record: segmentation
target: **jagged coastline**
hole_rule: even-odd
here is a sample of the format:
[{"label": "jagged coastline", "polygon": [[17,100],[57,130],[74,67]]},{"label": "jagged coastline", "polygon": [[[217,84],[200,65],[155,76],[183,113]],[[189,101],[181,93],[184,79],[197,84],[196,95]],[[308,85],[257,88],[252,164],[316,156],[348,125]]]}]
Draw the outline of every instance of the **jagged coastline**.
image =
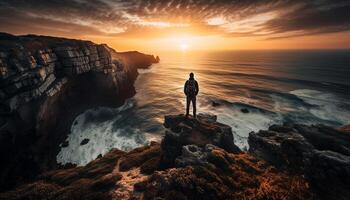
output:
[{"label": "jagged coastline", "polygon": [[[349,199],[348,181],[350,161],[346,152],[349,147],[349,133],[344,131],[322,126],[312,126],[294,125],[272,126],[269,130],[251,133],[249,137],[251,152],[242,152],[233,143],[233,135],[229,126],[216,122],[216,116],[205,114],[199,114],[197,119],[187,118],[183,115],[177,115],[165,116],[164,125],[167,129],[161,143],[152,142],[148,145],[126,152],[115,149],[84,166],[56,170],[47,172],[38,177],[36,181],[16,188],[15,190],[0,194],[0,199],[16,200],[25,198],[34,199],[166,199],[256,199]],[[334,144],[334,141],[341,142],[339,147],[327,146],[327,142]],[[314,135],[312,141],[308,136]]]},{"label": "jagged coastline", "polygon": [[135,91],[133,84],[138,74],[136,69],[148,67],[154,63],[159,62],[159,58],[137,52],[117,52],[103,44],[95,44],[89,41],[85,41],[36,35],[16,36],[0,32],[0,107],[1,111],[0,116],[1,135],[0,139],[1,153],[1,181],[0,186],[2,190],[23,181],[34,178],[37,174],[50,169],[55,169],[57,165],[55,158],[58,152],[59,144],[63,142],[69,132],[71,124],[76,116],[85,110],[97,106],[120,106],[125,99],[134,95]]}]

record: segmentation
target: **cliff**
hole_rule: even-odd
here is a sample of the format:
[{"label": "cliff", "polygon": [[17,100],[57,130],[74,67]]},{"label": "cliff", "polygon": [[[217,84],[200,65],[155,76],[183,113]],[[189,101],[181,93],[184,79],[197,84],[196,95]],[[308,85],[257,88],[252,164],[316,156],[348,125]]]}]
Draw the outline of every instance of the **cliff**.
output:
[{"label": "cliff", "polygon": [[147,55],[137,52],[118,53],[106,45],[95,44],[89,41],[85,41],[34,35],[16,36],[0,33],[0,146],[0,162],[3,163],[0,167],[1,176],[0,185],[1,190],[6,189],[17,183],[33,178],[39,173],[57,167],[55,158],[58,152],[59,144],[63,142],[69,132],[71,124],[76,116],[85,110],[97,106],[120,106],[125,98],[131,97],[135,92],[133,83],[137,76],[137,68],[145,68],[160,60],[151,55]]},{"label": "cliff", "polygon": [[153,142],[146,146],[135,149],[127,153],[115,149],[85,166],[52,171],[42,174],[35,182],[23,185],[10,192],[0,194],[0,199],[92,199],[206,199],[210,200],[229,199],[311,199],[316,196],[310,189],[307,181],[301,174],[293,174],[276,168],[266,162],[238,149],[233,143],[233,135],[229,126],[216,122],[216,116],[199,114],[197,119],[190,118],[186,119],[183,115],[166,116],[164,125],[168,128],[164,138],[160,144]]}]

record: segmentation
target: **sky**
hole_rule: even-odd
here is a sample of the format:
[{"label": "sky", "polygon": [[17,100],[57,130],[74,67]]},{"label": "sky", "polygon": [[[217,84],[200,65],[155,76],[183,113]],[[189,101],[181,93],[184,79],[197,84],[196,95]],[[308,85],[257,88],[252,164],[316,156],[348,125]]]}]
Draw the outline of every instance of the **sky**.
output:
[{"label": "sky", "polygon": [[135,50],[151,52],[176,50],[183,51],[210,50],[274,49],[329,49],[350,48],[350,0],[199,0],[131,0],[125,1],[117,0],[0,0],[0,32],[5,32],[17,35],[31,34],[55,36],[88,40],[98,43],[105,43],[118,51]]}]

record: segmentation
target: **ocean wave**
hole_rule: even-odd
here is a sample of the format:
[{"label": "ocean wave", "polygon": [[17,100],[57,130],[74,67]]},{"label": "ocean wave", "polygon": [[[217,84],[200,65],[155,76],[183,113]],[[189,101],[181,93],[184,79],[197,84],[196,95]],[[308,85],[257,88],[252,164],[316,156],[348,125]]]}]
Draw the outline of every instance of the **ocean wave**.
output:
[{"label": "ocean wave", "polygon": [[[140,146],[145,145],[148,141],[144,134],[137,128],[126,126],[124,122],[128,117],[122,113],[134,106],[134,101],[129,100],[122,106],[118,108],[107,108],[103,107],[87,110],[76,118],[71,128],[71,134],[69,134],[67,139],[68,143],[68,147],[62,147],[61,150],[57,156],[57,162],[62,164],[73,163],[81,166],[86,164],[100,155],[103,155],[113,148],[116,148],[121,150],[128,151]],[[89,139],[88,143],[84,145],[80,145],[84,139]]]},{"label": "ocean wave", "polygon": [[349,105],[346,101],[331,93],[327,92],[322,92],[317,90],[303,89],[297,89],[299,90],[294,90],[289,93],[295,95],[300,98],[304,101],[313,106],[304,108],[316,118],[323,120],[337,122],[342,124],[340,125],[350,124],[350,114],[348,109]]},{"label": "ocean wave", "polygon": [[243,150],[249,149],[248,138],[250,132],[265,129],[274,124],[278,124],[282,123],[282,118],[277,114],[268,110],[251,105],[240,102],[231,102],[224,100],[220,99],[213,100],[221,105],[214,108],[209,102],[213,101],[212,98],[206,100],[208,103],[200,104],[200,108],[201,112],[205,112],[217,115],[218,119],[217,121],[231,126],[234,137],[234,142],[237,146]]}]

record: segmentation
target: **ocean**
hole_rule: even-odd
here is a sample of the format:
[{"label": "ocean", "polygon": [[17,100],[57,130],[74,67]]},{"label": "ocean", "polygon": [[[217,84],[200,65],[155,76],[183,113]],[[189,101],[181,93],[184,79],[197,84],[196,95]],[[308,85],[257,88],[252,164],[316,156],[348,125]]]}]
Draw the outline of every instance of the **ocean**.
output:
[{"label": "ocean", "polygon": [[[234,51],[212,52],[188,52],[166,53],[160,54],[161,62],[145,70],[139,70],[140,74],[135,84],[137,92],[135,96],[127,100],[124,105],[118,108],[101,107],[89,109],[77,117],[71,128],[71,133],[68,137],[69,147],[63,147],[57,157],[59,163],[74,163],[78,165],[83,165],[114,148],[118,148],[127,151],[152,141],[160,141],[165,131],[162,125],[165,115],[185,113],[185,98],[183,92],[183,86],[190,72],[194,73],[199,85],[200,92],[197,98],[197,113],[210,113],[218,116],[218,121],[230,125],[233,131],[235,144],[243,150],[249,150],[247,139],[250,132],[266,129],[273,124],[294,123],[309,124],[322,124],[334,127],[350,124],[350,50],[303,50],[283,51],[272,50],[270,51]],[[85,145],[81,146],[80,142],[86,138],[91,140]],[[219,106],[213,106],[214,101]],[[247,109],[248,113],[241,111]]]}]

